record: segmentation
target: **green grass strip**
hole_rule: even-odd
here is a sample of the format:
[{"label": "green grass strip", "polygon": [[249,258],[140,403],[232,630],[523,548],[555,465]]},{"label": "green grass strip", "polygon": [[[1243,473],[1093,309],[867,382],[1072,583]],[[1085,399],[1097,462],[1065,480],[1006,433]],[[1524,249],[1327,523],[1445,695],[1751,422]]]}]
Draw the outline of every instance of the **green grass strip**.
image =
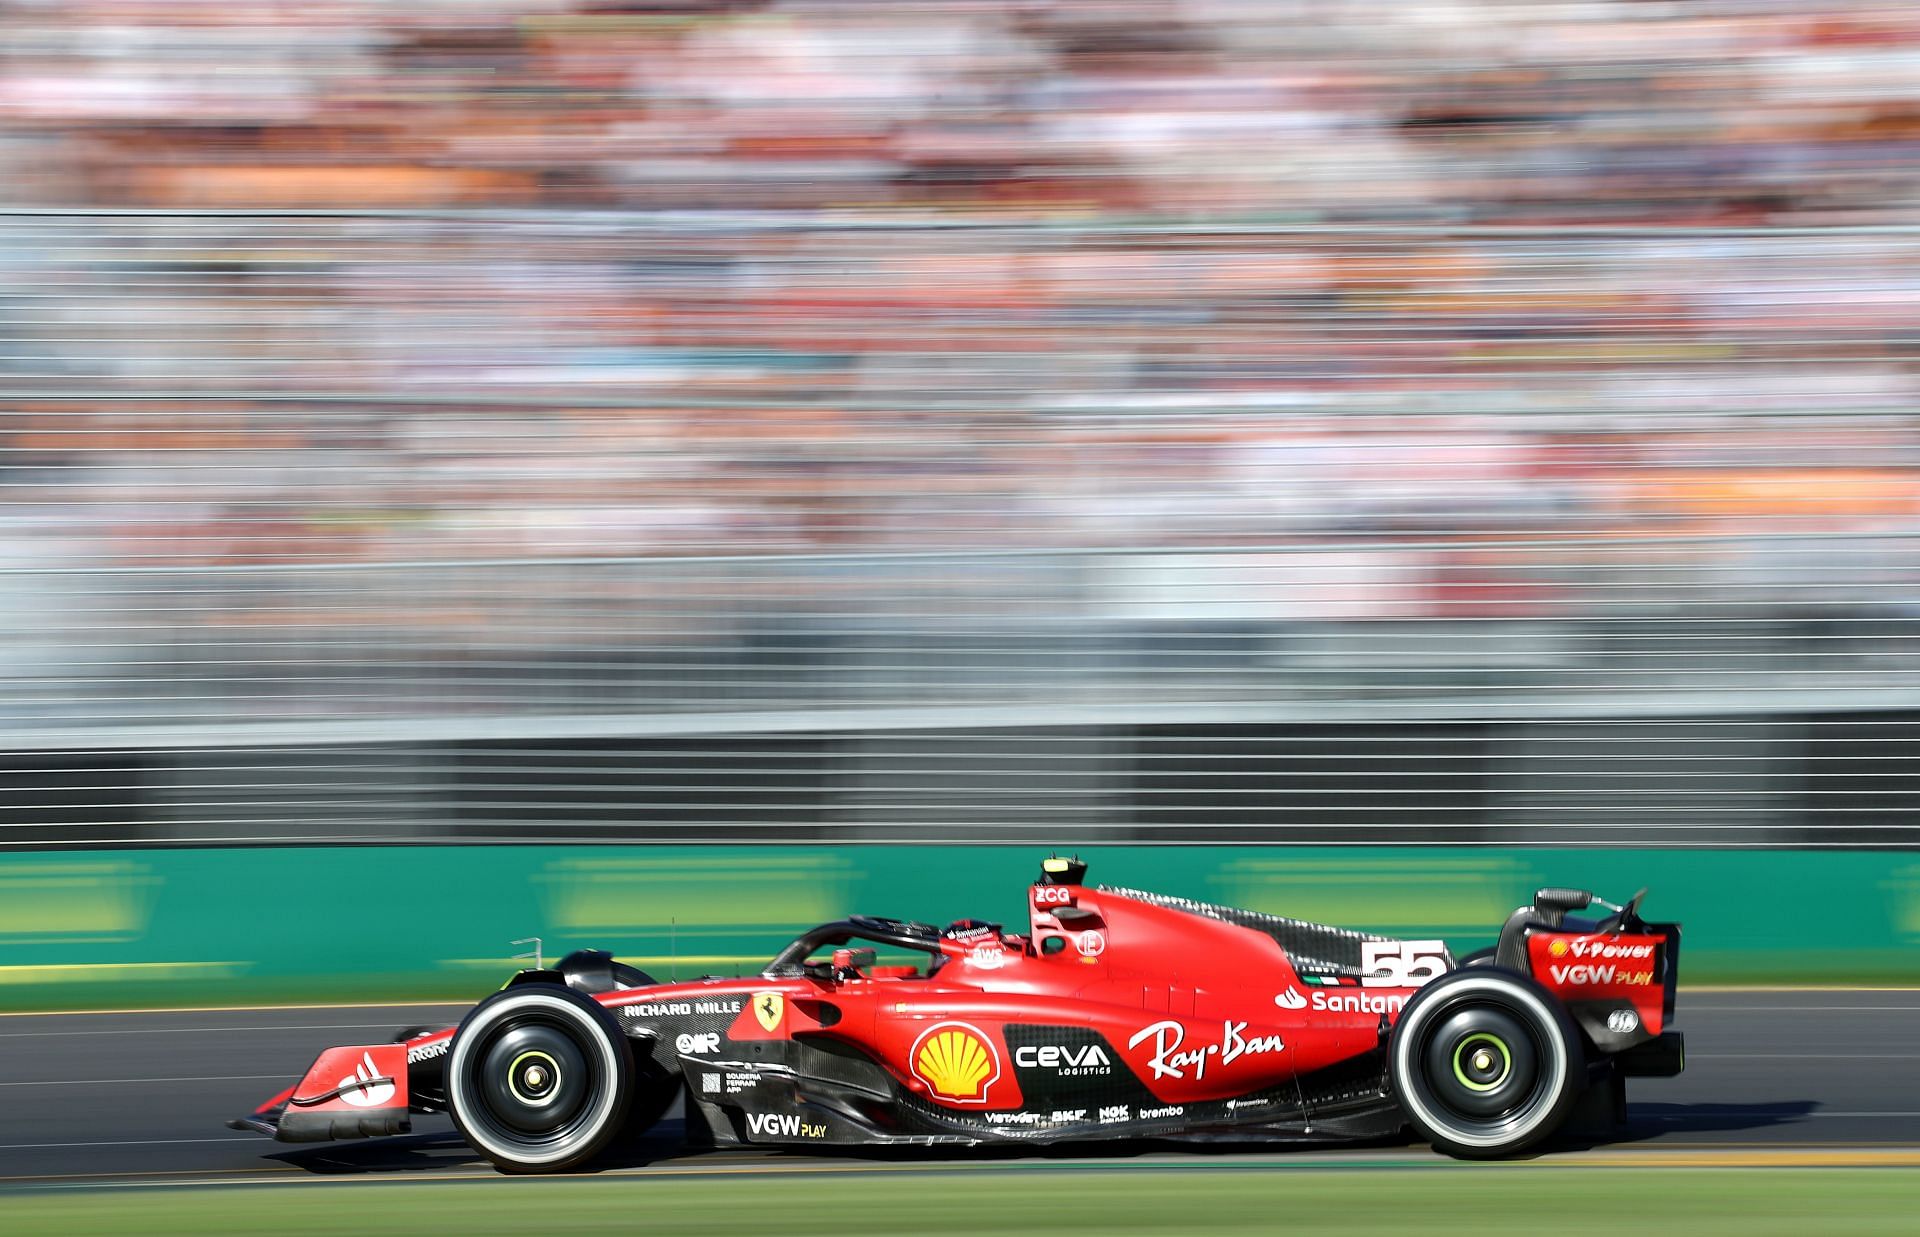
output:
[{"label": "green grass strip", "polygon": [[819,1171],[780,1179],[748,1176],[509,1179],[460,1182],[277,1184],[14,1193],[0,1200],[0,1229],[13,1235],[268,1233],[291,1235],[454,1232],[462,1234],[777,1234],[782,1237],[906,1234],[922,1237],[1103,1233],[1216,1237],[1327,1230],[1347,1234],[1632,1234],[1657,1232],[1754,1237],[1912,1232],[1920,1211],[1920,1174],[1910,1168],[1576,1168],[1521,1165],[1420,1168],[1186,1170],[1112,1165],[1093,1170],[988,1168],[964,1173]]}]

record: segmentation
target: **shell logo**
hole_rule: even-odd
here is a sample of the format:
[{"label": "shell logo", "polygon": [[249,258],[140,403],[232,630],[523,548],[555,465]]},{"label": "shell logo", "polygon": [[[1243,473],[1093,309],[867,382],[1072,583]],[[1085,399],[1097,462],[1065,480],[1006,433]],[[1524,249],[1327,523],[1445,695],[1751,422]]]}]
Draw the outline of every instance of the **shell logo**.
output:
[{"label": "shell logo", "polygon": [[1569,951],[1569,947],[1565,939],[1555,939],[1548,945],[1548,952],[1555,957],[1564,957]]},{"label": "shell logo", "polygon": [[988,1089],[1000,1076],[1001,1068],[999,1056],[990,1039],[973,1026],[956,1022],[938,1024],[924,1032],[915,1043],[910,1055],[912,1075],[926,1085],[934,1096],[950,1102],[985,1104]]}]

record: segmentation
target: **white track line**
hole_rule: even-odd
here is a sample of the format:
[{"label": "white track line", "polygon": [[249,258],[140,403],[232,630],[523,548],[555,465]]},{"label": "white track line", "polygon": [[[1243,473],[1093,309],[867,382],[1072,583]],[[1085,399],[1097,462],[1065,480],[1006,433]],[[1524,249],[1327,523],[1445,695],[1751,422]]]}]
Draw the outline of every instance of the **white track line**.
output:
[{"label": "white track line", "polygon": [[33,1038],[124,1035],[144,1035],[168,1033],[252,1033],[287,1031],[393,1029],[391,1021],[378,1023],[233,1026],[203,1027],[136,1027],[93,1030],[58,1030],[23,1032],[0,1032],[0,1038]]},{"label": "white track line", "polygon": [[76,1017],[126,1015],[293,1011],[467,1007],[477,1003],[477,999],[464,1001],[438,1001],[424,1000],[393,1002],[300,1004],[130,1008],[120,1009],[82,1009],[0,1012],[0,1018],[49,1017]]},{"label": "white track line", "polygon": [[[1707,1004],[1699,1007],[1717,1012],[1759,1012],[1817,1014],[1832,1012],[1885,1012],[1920,1013],[1920,1005],[1897,1006],[1891,1005],[1734,1005]],[[1676,1021],[1680,1020],[1687,1007],[1683,1001],[1677,1007]]]},{"label": "white track line", "polygon": [[1695,1049],[1692,1064],[1714,1061],[1735,1060],[1909,1060],[1920,1058],[1920,1052],[1896,1053],[1845,1053],[1823,1054],[1787,1053],[1726,1053]]},{"label": "white track line", "polygon": [[0,1144],[0,1151],[82,1148],[116,1146],[145,1146],[226,1143],[260,1143],[261,1139],[257,1135],[245,1137],[134,1140],[87,1142],[64,1142],[33,1144]]},{"label": "white track line", "polygon": [[[1842,1118],[1847,1119],[1872,1118],[1907,1119],[1920,1118],[1920,1111],[1829,1111],[1817,1110],[1804,1113],[1781,1114],[1783,1121]],[[1692,1121],[1704,1117],[1747,1115],[1751,1109],[1688,1104],[1690,1111],[1683,1114],[1638,1115],[1632,1119],[1672,1122]],[[1792,1145],[1756,1143],[1749,1144],[1757,1150],[1792,1150]],[[1777,1103],[1790,1103],[1794,1101],[1783,1101]]]}]

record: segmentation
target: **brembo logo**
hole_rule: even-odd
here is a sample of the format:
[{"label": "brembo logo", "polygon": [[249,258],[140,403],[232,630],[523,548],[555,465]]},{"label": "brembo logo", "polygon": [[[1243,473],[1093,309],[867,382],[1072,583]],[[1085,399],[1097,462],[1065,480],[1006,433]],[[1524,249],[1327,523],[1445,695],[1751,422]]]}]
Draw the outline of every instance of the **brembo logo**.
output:
[{"label": "brembo logo", "polygon": [[379,1107],[395,1096],[395,1085],[390,1081],[373,1081],[381,1076],[371,1059],[370,1053],[363,1053],[363,1061],[351,1075],[342,1078],[337,1085],[342,1088],[339,1098],[349,1105],[360,1107]]}]

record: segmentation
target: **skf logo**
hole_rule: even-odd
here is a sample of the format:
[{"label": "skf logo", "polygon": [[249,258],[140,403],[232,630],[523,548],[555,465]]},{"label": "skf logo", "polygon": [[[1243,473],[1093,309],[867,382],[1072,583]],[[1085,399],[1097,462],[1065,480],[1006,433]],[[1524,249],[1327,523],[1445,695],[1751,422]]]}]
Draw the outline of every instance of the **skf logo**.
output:
[{"label": "skf logo", "polygon": [[938,1024],[919,1036],[910,1054],[911,1073],[937,1097],[956,1103],[985,1104],[988,1089],[1000,1076],[1001,1066],[997,1051],[986,1036],[968,1024],[953,1022]]},{"label": "skf logo", "polygon": [[756,1019],[763,1029],[770,1033],[778,1029],[784,1017],[784,996],[779,993],[760,993],[751,998]]},{"label": "skf logo", "polygon": [[395,1085],[390,1081],[373,1082],[381,1076],[371,1059],[370,1053],[363,1053],[362,1064],[350,1075],[341,1079],[337,1085],[342,1088],[339,1098],[349,1105],[360,1107],[378,1107],[390,1100],[395,1093]]},{"label": "skf logo", "polygon": [[1569,953],[1569,947],[1567,941],[1563,939],[1554,939],[1549,944],[1548,951],[1552,956],[1557,958],[1564,957]]}]

